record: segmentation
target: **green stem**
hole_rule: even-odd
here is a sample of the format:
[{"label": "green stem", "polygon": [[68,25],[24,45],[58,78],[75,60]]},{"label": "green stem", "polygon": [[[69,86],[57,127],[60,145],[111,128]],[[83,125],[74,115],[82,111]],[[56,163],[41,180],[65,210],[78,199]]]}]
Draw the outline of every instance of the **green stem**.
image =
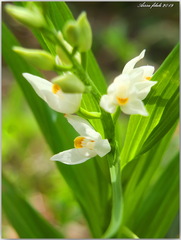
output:
[{"label": "green stem", "polygon": [[90,112],[86,110],[81,107],[80,107],[78,112],[76,113],[79,115],[83,117],[85,117],[89,119],[100,119],[101,117],[101,113],[99,112]]},{"label": "green stem", "polygon": [[117,121],[119,116],[120,116],[120,113],[121,111],[119,106],[116,110],[116,111],[113,115],[112,113],[113,122],[115,125]]},{"label": "green stem", "polygon": [[74,47],[71,54],[72,58],[76,53],[77,51],[77,47]]},{"label": "green stem", "polygon": [[65,66],[55,65],[54,68],[55,71],[61,71],[66,72],[64,71],[69,71],[73,68],[69,66]]},{"label": "green stem", "polygon": [[81,55],[81,63],[85,71],[86,71],[87,67],[87,53],[86,52],[82,52]]},{"label": "green stem", "polygon": [[119,162],[118,160],[116,165],[113,165],[112,162],[108,158],[110,170],[110,174],[112,187],[112,209],[111,220],[109,225],[106,231],[103,235],[102,238],[111,238],[115,235],[119,228],[120,227],[123,213],[123,209],[122,211],[123,206],[122,197],[121,182],[120,169]]}]

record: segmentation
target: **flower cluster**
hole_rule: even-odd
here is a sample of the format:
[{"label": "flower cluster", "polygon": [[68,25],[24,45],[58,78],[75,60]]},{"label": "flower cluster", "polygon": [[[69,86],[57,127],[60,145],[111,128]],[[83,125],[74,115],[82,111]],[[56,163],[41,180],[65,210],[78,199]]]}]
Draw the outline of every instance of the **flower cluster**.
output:
[{"label": "flower cluster", "polygon": [[[62,91],[61,87],[57,84],[25,72],[23,75],[32,86],[38,95],[40,97],[53,109],[58,112],[65,113],[68,121],[81,136],[75,138],[74,143],[75,148],[61,152],[53,156],[51,160],[59,161],[66,164],[78,164],[98,155],[102,157],[112,150],[107,139],[102,139],[101,135],[93,129],[89,122],[82,118],[75,115],[69,115],[77,112],[81,103],[82,93],[66,93]],[[140,55],[129,61],[125,66],[121,74],[115,78],[112,84],[108,87],[107,94],[101,97],[100,106],[106,111],[113,114],[119,106],[124,113],[129,114],[139,114],[145,116],[149,115],[142,101],[147,96],[151,89],[157,82],[153,81],[149,81],[154,73],[154,66],[143,66],[134,68],[136,63],[144,57],[145,51],[144,49]],[[71,73],[66,73],[68,77]]]},{"label": "flower cluster", "polygon": [[142,100],[144,100],[150,91],[152,86],[153,86],[158,82],[154,81],[149,81],[153,74],[154,70],[154,66],[143,66],[134,68],[135,64],[144,57],[145,51],[144,49],[140,55],[136,57],[127,63],[124,68],[121,74],[114,79],[113,83],[109,86],[107,91],[107,95],[103,95],[100,102],[100,106],[106,111],[110,113],[114,113],[118,105],[125,114],[139,114],[144,116],[148,116],[148,113],[144,106]]}]

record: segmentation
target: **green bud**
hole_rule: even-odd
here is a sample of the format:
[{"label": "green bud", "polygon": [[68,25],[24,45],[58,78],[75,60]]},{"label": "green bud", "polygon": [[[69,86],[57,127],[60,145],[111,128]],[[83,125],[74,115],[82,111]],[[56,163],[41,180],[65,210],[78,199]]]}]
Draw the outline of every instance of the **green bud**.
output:
[{"label": "green bud", "polygon": [[81,13],[77,20],[78,21],[68,21],[65,25],[63,31],[65,38],[73,47],[77,47],[80,52],[84,52],[88,51],[91,47],[92,43],[92,34],[91,27],[87,19],[86,13],[84,12],[82,13]]},{"label": "green bud", "polygon": [[27,62],[40,69],[47,70],[53,70],[55,65],[55,61],[53,56],[49,53],[43,50],[29,49],[24,48],[20,47],[13,47],[13,50],[25,59]]},{"label": "green bud", "polygon": [[91,27],[89,23],[85,12],[81,13],[77,20],[77,24],[79,29],[79,45],[78,47],[80,52],[85,52],[89,50],[90,50],[92,43],[92,34]]},{"label": "green bud", "polygon": [[76,21],[70,20],[72,21],[68,21],[65,25],[63,29],[63,31],[65,38],[69,44],[70,43],[73,46],[75,47],[78,46],[79,42],[79,27],[78,29]]},{"label": "green bud", "polygon": [[11,16],[21,23],[30,27],[39,28],[41,28],[45,26],[46,24],[45,20],[43,16],[37,7],[33,6],[35,7],[33,9],[29,9],[22,7],[9,4],[8,3],[5,7],[6,10],[9,14]]},{"label": "green bud", "polygon": [[85,89],[85,85],[81,82],[81,80],[77,78],[74,74],[70,73],[67,73],[64,75],[56,77],[53,80],[52,78],[52,83],[59,85],[63,92],[68,93],[83,93]]}]

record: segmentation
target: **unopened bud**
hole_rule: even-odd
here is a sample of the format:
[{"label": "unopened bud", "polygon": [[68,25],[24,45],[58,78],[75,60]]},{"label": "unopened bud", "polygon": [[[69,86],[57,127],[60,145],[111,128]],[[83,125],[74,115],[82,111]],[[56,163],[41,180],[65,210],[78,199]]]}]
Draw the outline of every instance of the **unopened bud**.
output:
[{"label": "unopened bud", "polygon": [[80,52],[84,52],[88,51],[91,47],[92,43],[92,34],[91,27],[87,19],[86,13],[84,12],[78,17],[77,21],[72,21],[72,20],[67,22],[63,30],[64,35],[66,40],[74,47],[77,47]]},{"label": "unopened bud", "polygon": [[29,26],[29,27],[40,28],[44,27],[46,24],[45,20],[43,16],[37,7],[34,6],[34,9],[28,9],[23,7],[17,6],[11,4],[7,4],[5,7],[9,15],[10,15],[18,21],[23,24]]},{"label": "unopened bud", "polygon": [[79,51],[81,52],[85,52],[89,50],[90,50],[92,43],[92,32],[91,27],[89,23],[85,12],[84,12],[78,17],[77,22],[79,30]]},{"label": "unopened bud", "polygon": [[53,83],[59,85],[63,92],[68,93],[83,93],[85,89],[85,85],[81,82],[81,80],[77,78],[74,74],[71,73],[67,73],[64,75],[56,77],[53,79],[52,80]]},{"label": "unopened bud", "polygon": [[55,63],[54,57],[49,53],[43,50],[29,49],[24,48],[20,47],[13,47],[13,50],[21,56],[29,63],[33,65],[33,66],[43,70],[53,70]]},{"label": "unopened bud", "polygon": [[68,42],[69,43],[73,46],[75,47],[78,46],[79,42],[79,29],[78,29],[76,21],[71,21],[73,20],[69,21],[65,24],[65,25],[63,29],[63,31],[65,38]]}]

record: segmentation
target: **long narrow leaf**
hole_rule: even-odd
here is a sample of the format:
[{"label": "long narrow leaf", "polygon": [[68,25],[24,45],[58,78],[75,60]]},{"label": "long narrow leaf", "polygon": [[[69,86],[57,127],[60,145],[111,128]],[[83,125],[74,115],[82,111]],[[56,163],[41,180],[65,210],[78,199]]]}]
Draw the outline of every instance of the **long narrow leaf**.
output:
[{"label": "long narrow leaf", "polygon": [[63,235],[60,233],[47,221],[25,200],[12,184],[8,181],[6,177],[3,176],[2,182],[3,186],[2,197],[2,205],[3,209],[12,225],[17,232],[20,238],[63,238]]}]

